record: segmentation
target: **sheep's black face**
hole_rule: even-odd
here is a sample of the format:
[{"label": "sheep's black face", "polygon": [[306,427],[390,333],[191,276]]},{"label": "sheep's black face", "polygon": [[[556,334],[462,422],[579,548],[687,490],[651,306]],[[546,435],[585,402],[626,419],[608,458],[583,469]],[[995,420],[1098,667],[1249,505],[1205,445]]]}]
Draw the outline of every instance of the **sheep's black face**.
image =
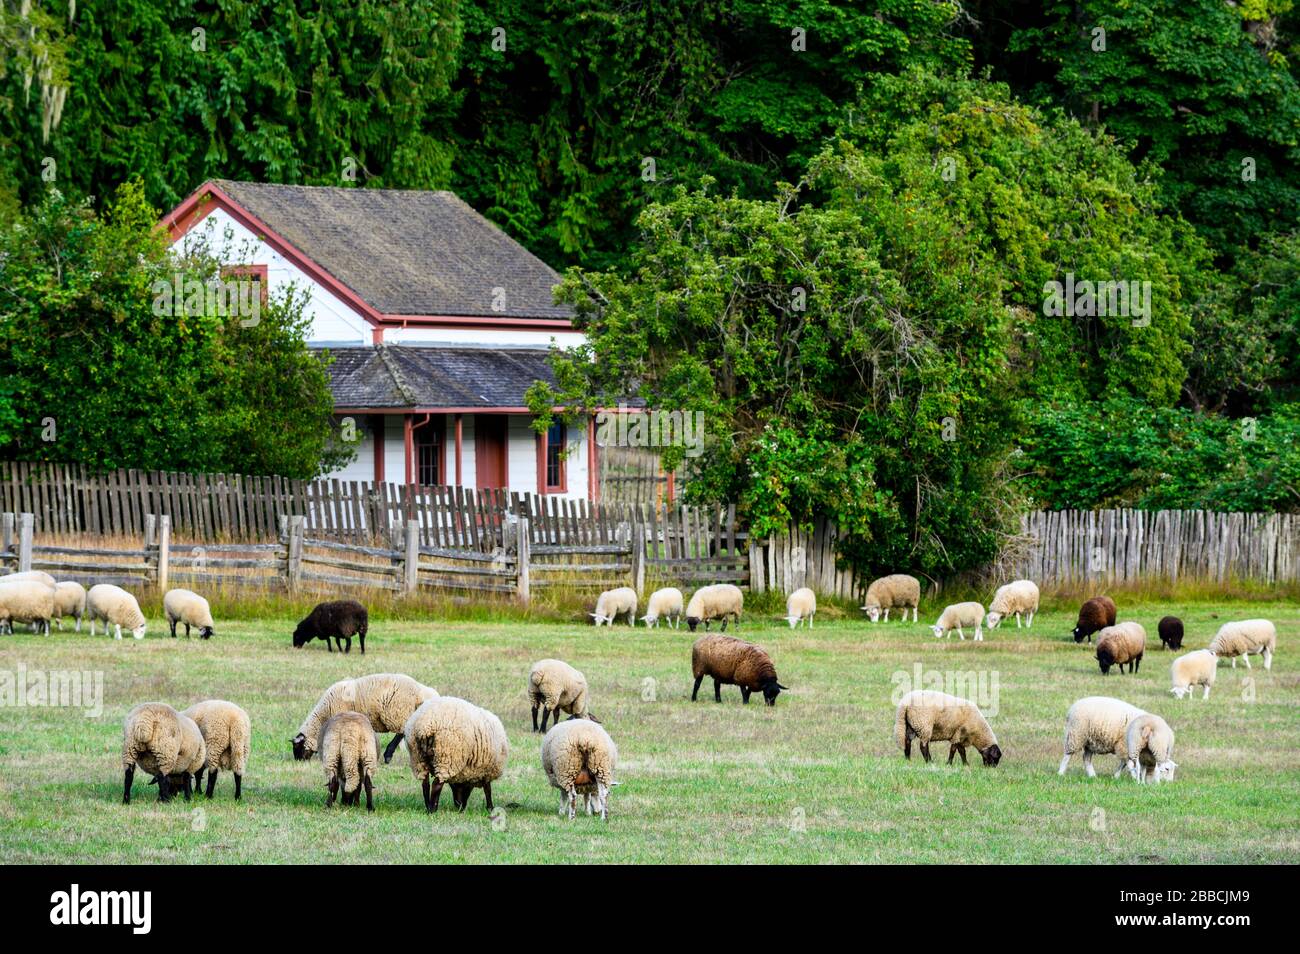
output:
[{"label": "sheep's black face", "polygon": [[295,760],[300,761],[306,760],[310,758],[311,754],[307,749],[305,742],[305,737],[301,732],[292,739],[293,756]]},{"label": "sheep's black face", "polygon": [[214,634],[214,629],[211,627],[203,627],[200,631],[200,637],[204,639],[211,638]]},{"label": "sheep's black face", "polygon": [[697,627],[701,620],[697,617],[688,617],[686,619],[690,631],[695,632]]},{"label": "sheep's black face", "polygon": [[998,745],[994,744],[981,751],[984,765],[988,767],[994,767],[999,763],[1002,756],[1001,750]]},{"label": "sheep's black face", "polygon": [[774,677],[764,682],[761,687],[764,697],[766,705],[770,706],[774,706],[777,697],[781,691],[788,688],[778,683]]},{"label": "sheep's black face", "polygon": [[312,638],[309,632],[305,621],[298,624],[293,635],[293,646],[296,648],[301,648]]},{"label": "sheep's black face", "polygon": [[1114,662],[1113,656],[1109,652],[1104,649],[1099,649],[1097,656],[1099,666],[1103,675],[1106,675]]},{"label": "sheep's black face", "polygon": [[1081,627],[1077,625],[1076,626],[1073,631],[1073,638],[1076,643],[1081,643],[1085,637]]}]

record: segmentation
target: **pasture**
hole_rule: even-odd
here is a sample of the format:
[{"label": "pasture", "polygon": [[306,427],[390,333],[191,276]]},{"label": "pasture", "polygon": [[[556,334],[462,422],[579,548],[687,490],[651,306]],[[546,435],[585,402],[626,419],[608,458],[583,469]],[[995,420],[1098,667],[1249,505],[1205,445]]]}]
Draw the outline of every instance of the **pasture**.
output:
[{"label": "pasture", "polygon": [[[1100,675],[1089,646],[1069,639],[1076,604],[1045,607],[1030,631],[1005,624],[981,642],[936,641],[928,632],[938,608],[925,604],[919,624],[874,624],[826,606],[812,632],[751,613],[739,633],[770,650],[787,691],[771,709],[727,686],[715,705],[708,680],[692,704],[689,631],[601,628],[559,622],[400,620],[373,613],[367,655],[328,653],[320,641],[294,651],[288,616],[221,621],[211,642],[168,638],[154,599],[146,639],[119,641],[70,632],[0,636],[0,672],[82,670],[103,672],[103,714],[89,718],[78,708],[0,706],[0,861],[7,863],[263,863],[626,862],[1293,863],[1300,859],[1300,630],[1295,605],[1276,602],[1130,603],[1120,598],[1120,619],[1136,619],[1148,629],[1148,650],[1138,675]],[[327,811],[321,766],[292,761],[289,740],[322,690],[340,677],[398,671],[497,712],[508,730],[512,753],[505,775],[492,788],[502,815],[492,822],[476,789],[464,815],[443,807],[428,817],[402,748],[376,778],[376,813],[337,806]],[[254,743],[242,803],[233,801],[233,780],[222,772],[215,799],[159,805],[139,773],[131,806],[121,805],[120,724],[131,705],[155,699],[183,707],[203,698],[228,698],[249,710]],[[548,655],[563,658],[587,674],[595,711],[619,746],[620,762],[607,825],[581,814],[573,824],[556,815],[558,796],[544,779],[524,688],[529,664]],[[1064,779],[1056,775],[1065,711],[1075,698],[1111,694],[1166,717],[1176,732],[1177,781],[1158,787],[1110,777],[1116,758],[1097,756],[1098,779],[1085,779],[1078,756]],[[946,766],[947,744],[934,745],[935,765],[905,761],[893,741],[894,699],[913,684],[917,663],[925,673],[968,674],[960,694],[978,693],[1005,755],[998,768]],[[1278,624],[1278,651],[1271,670],[1221,667],[1211,699],[1176,700],[1168,693],[1170,652],[1159,649],[1155,622],[1169,612],[1187,623],[1186,649],[1203,647],[1223,620],[1265,616]]]}]

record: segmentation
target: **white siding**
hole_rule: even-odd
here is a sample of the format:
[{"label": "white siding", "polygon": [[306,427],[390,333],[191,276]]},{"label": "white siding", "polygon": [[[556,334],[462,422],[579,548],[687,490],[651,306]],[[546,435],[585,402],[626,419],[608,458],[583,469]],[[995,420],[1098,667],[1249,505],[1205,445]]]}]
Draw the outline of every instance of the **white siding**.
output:
[{"label": "white siding", "polygon": [[509,477],[510,489],[517,492],[537,492],[537,470],[535,432],[530,428],[531,417],[527,415],[513,415],[508,418],[507,438],[508,442]]}]

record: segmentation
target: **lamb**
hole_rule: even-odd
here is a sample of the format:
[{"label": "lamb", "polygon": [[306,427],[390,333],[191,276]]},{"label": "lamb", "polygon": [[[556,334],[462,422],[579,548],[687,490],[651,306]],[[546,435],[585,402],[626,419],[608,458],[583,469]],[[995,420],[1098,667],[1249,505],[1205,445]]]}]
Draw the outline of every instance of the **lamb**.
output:
[{"label": "lamb", "polygon": [[373,791],[373,777],[378,761],[378,743],[376,735],[366,716],[357,712],[341,712],[331,717],[324,727],[321,740],[321,756],[328,792],[326,807],[332,806],[338,793],[342,776],[343,806],[359,804],[361,788],[365,790],[367,811],[374,812]]},{"label": "lamb", "polygon": [[1124,672],[1123,667],[1127,662],[1130,673],[1136,673],[1140,667],[1145,648],[1145,630],[1139,623],[1127,621],[1103,629],[1097,632],[1096,657],[1102,674],[1106,675],[1112,666],[1119,666],[1120,672]]},{"label": "lamb", "polygon": [[1086,638],[1091,643],[1093,634],[1116,623],[1117,609],[1115,602],[1109,596],[1098,596],[1085,601],[1080,608],[1077,621],[1073,631],[1074,642],[1081,643]]},{"label": "lamb", "polygon": [[207,600],[190,590],[177,588],[168,591],[164,597],[163,606],[170,628],[171,637],[176,639],[176,628],[178,623],[184,623],[187,639],[190,635],[191,627],[198,628],[201,639],[207,639],[214,635],[214,625]]},{"label": "lamb", "polygon": [[122,762],[124,769],[123,804],[129,804],[135,768],[139,766],[152,776],[159,786],[158,801],[170,801],[173,789],[173,778],[182,776],[187,800],[189,788],[188,776],[199,769],[206,761],[205,742],[195,723],[165,703],[143,703],[132,709],[125,719],[123,733]]},{"label": "lamb", "polygon": [[959,634],[959,638],[964,641],[963,627],[975,626],[974,641],[983,641],[981,626],[985,613],[983,605],[974,601],[948,605],[932,628],[935,638],[945,638],[954,628]]},{"label": "lamb", "polygon": [[950,741],[948,764],[952,764],[955,755],[960,754],[964,765],[968,764],[966,746],[972,745],[980,752],[985,766],[994,767],[999,763],[1002,754],[993,731],[977,706],[968,700],[934,690],[911,690],[899,701],[896,712],[895,740],[910,761],[912,738],[918,739],[921,753],[927,763],[932,761],[928,745],[933,741]]},{"label": "lamb", "polygon": [[732,684],[740,687],[743,704],[748,704],[752,692],[762,692],[767,706],[774,706],[778,693],[789,688],[779,683],[774,666],[768,654],[758,646],[734,637],[713,634],[700,637],[692,646],[692,671],[695,680],[691,700],[696,701],[701,682],[706,675],[712,677],[715,693],[715,701],[721,703],[720,688],[722,684]]},{"label": "lamb", "polygon": [[1236,667],[1236,656],[1244,657],[1247,669],[1251,668],[1249,654],[1262,654],[1266,671],[1271,669],[1271,661],[1276,648],[1276,630],[1273,623],[1265,619],[1244,620],[1224,623],[1207,648],[1218,656],[1232,659],[1232,667]]},{"label": "lamb", "polygon": [[60,631],[62,631],[62,619],[70,616],[76,620],[75,631],[80,632],[81,623],[86,611],[86,590],[81,584],[74,581],[58,582],[55,587],[54,618],[58,623]]},{"label": "lamb", "polygon": [[884,621],[888,621],[890,608],[903,608],[903,621],[907,622],[907,610],[912,609],[912,622],[917,621],[920,593],[920,583],[915,577],[904,574],[892,574],[873,581],[868,587],[864,604],[861,608],[866,612],[870,621],[874,623],[878,621],[883,609]]},{"label": "lamb", "polygon": [[451,785],[454,805],[461,812],[465,811],[472,788],[482,786],[489,814],[493,809],[491,783],[503,774],[509,751],[507,737],[500,719],[494,714],[459,698],[440,697],[421,704],[404,726],[413,776],[421,781],[426,813],[436,812],[443,785]]},{"label": "lamb", "polygon": [[1209,650],[1196,650],[1175,659],[1171,665],[1171,693],[1180,698],[1190,696],[1193,686],[1204,686],[1203,699],[1207,699],[1216,677],[1218,657]]},{"label": "lamb", "polygon": [[207,700],[191,706],[180,713],[194,721],[203,737],[206,749],[206,761],[195,774],[196,792],[200,786],[205,768],[208,776],[206,798],[212,799],[219,770],[226,769],[233,773],[235,789],[234,798],[240,801],[242,793],[242,778],[245,774],[251,743],[251,724],[247,712],[234,703],[223,700]]},{"label": "lamb", "polygon": [[[534,663],[530,670],[528,680],[528,693],[531,703],[533,730],[545,733],[548,716],[553,717],[555,724],[559,723],[559,714],[561,710],[570,714],[571,718],[596,721],[589,710],[588,684],[583,674],[565,662],[555,659],[544,659]],[[539,705],[542,711],[542,721],[539,729],[537,716]]]},{"label": "lamb", "polygon": [[1184,635],[1184,624],[1179,618],[1172,616],[1165,616],[1158,622],[1158,633],[1162,646],[1171,649],[1176,650],[1181,648]]},{"label": "lamb", "polygon": [[104,620],[106,635],[110,624],[114,626],[116,639],[120,641],[123,626],[127,628],[136,640],[144,638],[146,630],[146,621],[135,597],[124,589],[111,584],[96,584],[87,593],[86,612],[90,620],[90,636],[95,635],[95,624],[97,620]]},{"label": "lamb", "polygon": [[310,759],[319,748],[319,737],[324,723],[335,714],[345,711],[357,711],[367,716],[376,732],[396,732],[384,753],[385,764],[389,763],[403,737],[404,725],[414,711],[424,702],[439,697],[436,691],[403,674],[380,673],[336,682],[325,691],[301,725],[298,732],[291,741],[295,760]]},{"label": "lamb", "polygon": [[1093,754],[1115,753],[1121,761],[1114,775],[1118,777],[1125,768],[1128,757],[1125,734],[1129,723],[1135,718],[1145,714],[1143,710],[1117,699],[1106,697],[1085,697],[1072,704],[1067,712],[1064,736],[1064,753],[1058,771],[1059,776],[1065,774],[1070,758],[1076,752],[1082,752],[1085,771],[1088,777],[1096,777],[1092,763]]},{"label": "lamb", "polygon": [[787,600],[787,614],[785,618],[789,623],[791,628],[795,628],[801,620],[806,619],[810,630],[813,626],[813,619],[817,610],[816,595],[811,588],[803,587],[790,594]]},{"label": "lamb", "polygon": [[24,579],[10,582],[7,577],[4,582],[0,582],[0,626],[13,633],[13,621],[32,622],[37,632],[50,633],[50,621],[55,612],[56,590],[39,579]]},{"label": "lamb", "polygon": [[350,653],[351,642],[354,635],[359,638],[361,653],[365,653],[365,639],[368,627],[368,614],[365,606],[354,600],[340,600],[320,603],[297,626],[293,635],[293,647],[300,648],[313,639],[325,640],[328,650],[332,653],[331,639],[337,640],[340,651]]},{"label": "lamb", "polygon": [[561,724],[556,724],[544,737],[541,748],[542,767],[551,785],[560,791],[559,815],[567,814],[570,821],[575,818],[577,794],[583,794],[586,814],[592,814],[593,807],[602,820],[607,821],[607,801],[610,789],[619,783],[613,778],[617,757],[616,746],[604,728],[598,724],[584,720],[571,720]]},{"label": "lamb", "polygon": [[1173,781],[1177,765],[1172,759],[1174,733],[1168,724],[1159,716],[1148,713],[1132,718],[1126,730],[1127,768],[1134,779],[1141,782]]},{"label": "lamb", "polygon": [[986,623],[990,630],[995,629],[1006,616],[1014,614],[1017,620],[1017,627],[1021,628],[1022,613],[1026,618],[1025,626],[1031,628],[1034,615],[1039,610],[1040,594],[1037,585],[1029,580],[1021,579],[1004,585],[997,590],[988,612]]},{"label": "lamb", "polygon": [[699,623],[703,622],[707,631],[709,627],[709,622],[715,619],[722,619],[721,631],[725,632],[729,618],[734,616],[737,629],[740,623],[744,599],[743,592],[734,584],[715,584],[698,588],[693,595],[685,611],[687,624],[691,632],[695,631]]},{"label": "lamb", "polygon": [[673,629],[678,628],[683,613],[684,598],[680,589],[673,587],[657,589],[651,595],[647,604],[647,613],[640,618],[646,622],[648,628],[657,627],[660,618],[669,618]]},{"label": "lamb", "polygon": [[601,593],[596,601],[595,612],[588,614],[595,619],[595,625],[599,627],[602,623],[612,626],[616,617],[626,613],[629,625],[634,626],[638,600],[636,591],[631,587],[620,587]]}]

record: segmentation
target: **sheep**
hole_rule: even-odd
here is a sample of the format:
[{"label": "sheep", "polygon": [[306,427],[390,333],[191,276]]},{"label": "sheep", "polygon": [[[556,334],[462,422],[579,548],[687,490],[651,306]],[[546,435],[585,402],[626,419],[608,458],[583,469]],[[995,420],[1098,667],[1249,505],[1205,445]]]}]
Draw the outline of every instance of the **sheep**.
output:
[{"label": "sheep", "polygon": [[205,744],[196,724],[165,703],[143,703],[133,708],[124,720],[122,755],[124,774],[123,804],[129,804],[135,768],[139,766],[152,776],[159,788],[158,801],[170,801],[173,789],[173,778],[182,776],[183,789],[189,799],[189,775],[198,770],[206,761]]},{"label": "sheep", "polygon": [[1207,699],[1216,677],[1218,657],[1209,650],[1196,650],[1176,658],[1171,665],[1171,693],[1180,698],[1191,695],[1192,687],[1204,685],[1203,699]]},{"label": "sheep", "polygon": [[762,692],[767,706],[774,706],[778,693],[789,688],[780,684],[773,664],[768,654],[758,646],[734,637],[713,634],[702,636],[692,646],[692,671],[695,680],[691,700],[695,701],[703,679],[707,674],[713,681],[716,702],[721,702],[720,688],[722,684],[732,684],[740,687],[743,704],[748,704],[752,692]]},{"label": "sheep", "polygon": [[55,589],[54,616],[62,632],[62,618],[71,616],[76,620],[75,631],[80,632],[81,623],[86,611],[86,590],[81,584],[74,581],[64,581],[56,584]]},{"label": "sheep", "polygon": [[551,785],[560,791],[559,815],[567,814],[570,821],[575,818],[577,794],[583,794],[586,813],[590,815],[595,810],[602,820],[607,821],[607,800],[610,789],[619,783],[613,778],[617,757],[616,746],[604,728],[598,724],[584,720],[572,720],[554,725],[541,742],[541,756],[543,769]]},{"label": "sheep", "polygon": [[[588,684],[583,674],[565,662],[555,659],[543,659],[533,664],[528,675],[528,693],[531,704],[533,730],[545,733],[548,716],[558,725],[560,710],[569,713],[572,719],[587,719],[596,721],[590,711],[589,704]],[[539,729],[537,716],[539,705],[542,711],[542,721]]]},{"label": "sheep", "polygon": [[1039,608],[1040,594],[1037,585],[1029,580],[1021,579],[1004,585],[997,590],[989,608],[986,624],[990,630],[995,629],[1006,616],[1014,614],[1017,620],[1017,627],[1021,629],[1021,620],[1022,614],[1026,617],[1025,626],[1031,629],[1033,618]]},{"label": "sheep", "polygon": [[465,811],[472,788],[483,787],[488,813],[493,811],[491,784],[503,774],[509,751],[507,736],[500,720],[495,714],[456,697],[439,697],[423,703],[411,716],[404,727],[413,777],[421,781],[426,813],[436,812],[443,785],[451,785],[454,805],[461,812]]},{"label": "sheep", "polygon": [[620,587],[600,593],[595,606],[595,612],[588,614],[594,618],[596,627],[604,624],[612,626],[616,617],[626,614],[629,625],[634,626],[638,600],[636,591],[631,587]]},{"label": "sheep", "polygon": [[1119,666],[1120,673],[1124,671],[1123,667],[1127,662],[1130,674],[1139,671],[1145,648],[1145,630],[1139,623],[1127,621],[1103,629],[1097,632],[1096,657],[1102,674],[1106,676],[1112,666]]},{"label": "sheep", "polygon": [[171,637],[176,639],[176,628],[178,623],[184,623],[187,639],[191,633],[191,627],[198,628],[201,639],[207,639],[214,635],[214,625],[207,600],[190,590],[177,588],[168,591],[164,597],[163,606],[170,628]]},{"label": "sheep", "polygon": [[1176,650],[1181,648],[1184,635],[1184,626],[1182,620],[1173,616],[1165,616],[1158,622],[1158,633],[1162,647]]},{"label": "sheep", "polygon": [[47,572],[35,570],[29,570],[0,576],[0,583],[32,579],[39,580],[52,587],[57,586],[56,578]]},{"label": "sheep", "polygon": [[790,594],[787,600],[787,614],[785,618],[789,623],[791,628],[795,628],[801,620],[806,619],[810,630],[813,626],[813,619],[817,610],[816,595],[811,588],[803,587]]},{"label": "sheep", "polygon": [[985,717],[972,701],[934,690],[911,690],[899,701],[896,712],[895,740],[910,761],[912,738],[918,739],[921,753],[927,763],[932,761],[928,745],[933,741],[950,741],[948,764],[952,764],[955,755],[960,754],[964,765],[968,765],[966,746],[971,744],[980,752],[985,766],[994,768],[1003,756],[995,736]]},{"label": "sheep", "polygon": [[867,614],[870,621],[874,623],[878,621],[883,610],[884,621],[888,621],[890,608],[903,608],[903,621],[907,622],[907,610],[912,609],[912,621],[916,622],[919,605],[920,591],[920,583],[915,577],[904,574],[892,574],[873,581],[868,587],[864,603],[861,607]]},{"label": "sheep", "polygon": [[359,804],[361,789],[365,790],[367,811],[374,812],[373,791],[373,777],[378,761],[378,742],[375,732],[366,716],[357,712],[341,712],[331,717],[323,728],[321,739],[321,756],[328,792],[326,807],[332,806],[338,793],[342,776],[343,806]]},{"label": "sheep", "polygon": [[1126,730],[1127,768],[1134,779],[1141,782],[1173,781],[1177,764],[1171,759],[1175,736],[1167,722],[1157,715],[1146,713],[1131,719]]},{"label": "sheep", "polygon": [[146,620],[135,597],[124,589],[111,584],[97,584],[90,589],[87,595],[86,612],[90,620],[90,635],[95,636],[95,624],[97,620],[104,620],[106,635],[110,624],[114,625],[115,639],[120,640],[123,626],[127,628],[135,639],[143,639],[146,632]]},{"label": "sheep", "polygon": [[640,618],[645,621],[648,628],[658,626],[660,618],[668,618],[673,628],[678,628],[683,614],[684,598],[680,589],[673,587],[657,589],[651,595],[647,604],[647,613]]},{"label": "sheep", "polygon": [[954,629],[959,633],[959,638],[964,641],[963,627],[975,626],[974,641],[983,641],[981,626],[985,613],[983,605],[974,601],[948,605],[932,628],[935,638],[944,638]]},{"label": "sheep", "polygon": [[298,624],[293,635],[293,647],[300,648],[313,639],[325,640],[328,650],[332,653],[331,639],[337,640],[340,651],[350,653],[351,642],[354,635],[359,638],[361,654],[365,654],[365,639],[368,627],[368,614],[365,606],[354,600],[339,600],[320,603]]},{"label": "sheep", "polygon": [[1085,601],[1080,608],[1077,621],[1073,631],[1074,642],[1081,643],[1086,638],[1091,644],[1093,634],[1102,629],[1115,624],[1117,615],[1116,603],[1109,596],[1098,596]]},{"label": "sheep", "polygon": [[208,700],[193,704],[181,713],[195,722],[204,739],[206,750],[205,764],[195,774],[195,789],[199,789],[205,769],[207,773],[206,799],[212,799],[219,770],[226,769],[232,772],[235,786],[234,795],[236,801],[242,797],[242,778],[245,774],[251,745],[251,724],[247,712],[234,703],[223,700]]},{"label": "sheep", "polygon": [[1082,753],[1085,771],[1088,777],[1095,777],[1096,773],[1092,764],[1092,756],[1096,754],[1116,753],[1120,761],[1114,776],[1118,777],[1124,770],[1128,759],[1125,735],[1129,722],[1138,716],[1145,715],[1144,711],[1118,699],[1094,696],[1080,699],[1071,705],[1067,712],[1064,736],[1063,755],[1057,774],[1064,776],[1071,756],[1078,751]]},{"label": "sheep", "polygon": [[721,630],[725,633],[729,618],[734,616],[737,629],[740,623],[744,599],[743,592],[734,584],[714,584],[699,588],[693,594],[685,612],[687,624],[690,631],[695,632],[699,623],[703,622],[707,632],[710,621],[721,618],[722,622]]},{"label": "sheep", "polygon": [[384,753],[384,762],[388,764],[403,738],[403,728],[412,713],[424,702],[439,696],[436,691],[403,674],[380,673],[336,682],[325,691],[304,720],[291,742],[295,760],[309,760],[319,748],[319,736],[324,723],[337,712],[356,711],[367,716],[376,732],[396,732]]},{"label": "sheep", "polygon": [[24,579],[11,582],[7,579],[0,583],[0,625],[12,633],[14,620],[32,623],[37,631],[50,634],[50,621],[55,612],[56,592],[55,588],[38,579]]},{"label": "sheep", "polygon": [[1266,671],[1271,669],[1271,661],[1276,648],[1276,630],[1273,623],[1264,618],[1224,623],[1207,648],[1218,656],[1232,659],[1232,667],[1236,667],[1236,656],[1244,657],[1247,669],[1251,668],[1249,654],[1262,654]]}]

